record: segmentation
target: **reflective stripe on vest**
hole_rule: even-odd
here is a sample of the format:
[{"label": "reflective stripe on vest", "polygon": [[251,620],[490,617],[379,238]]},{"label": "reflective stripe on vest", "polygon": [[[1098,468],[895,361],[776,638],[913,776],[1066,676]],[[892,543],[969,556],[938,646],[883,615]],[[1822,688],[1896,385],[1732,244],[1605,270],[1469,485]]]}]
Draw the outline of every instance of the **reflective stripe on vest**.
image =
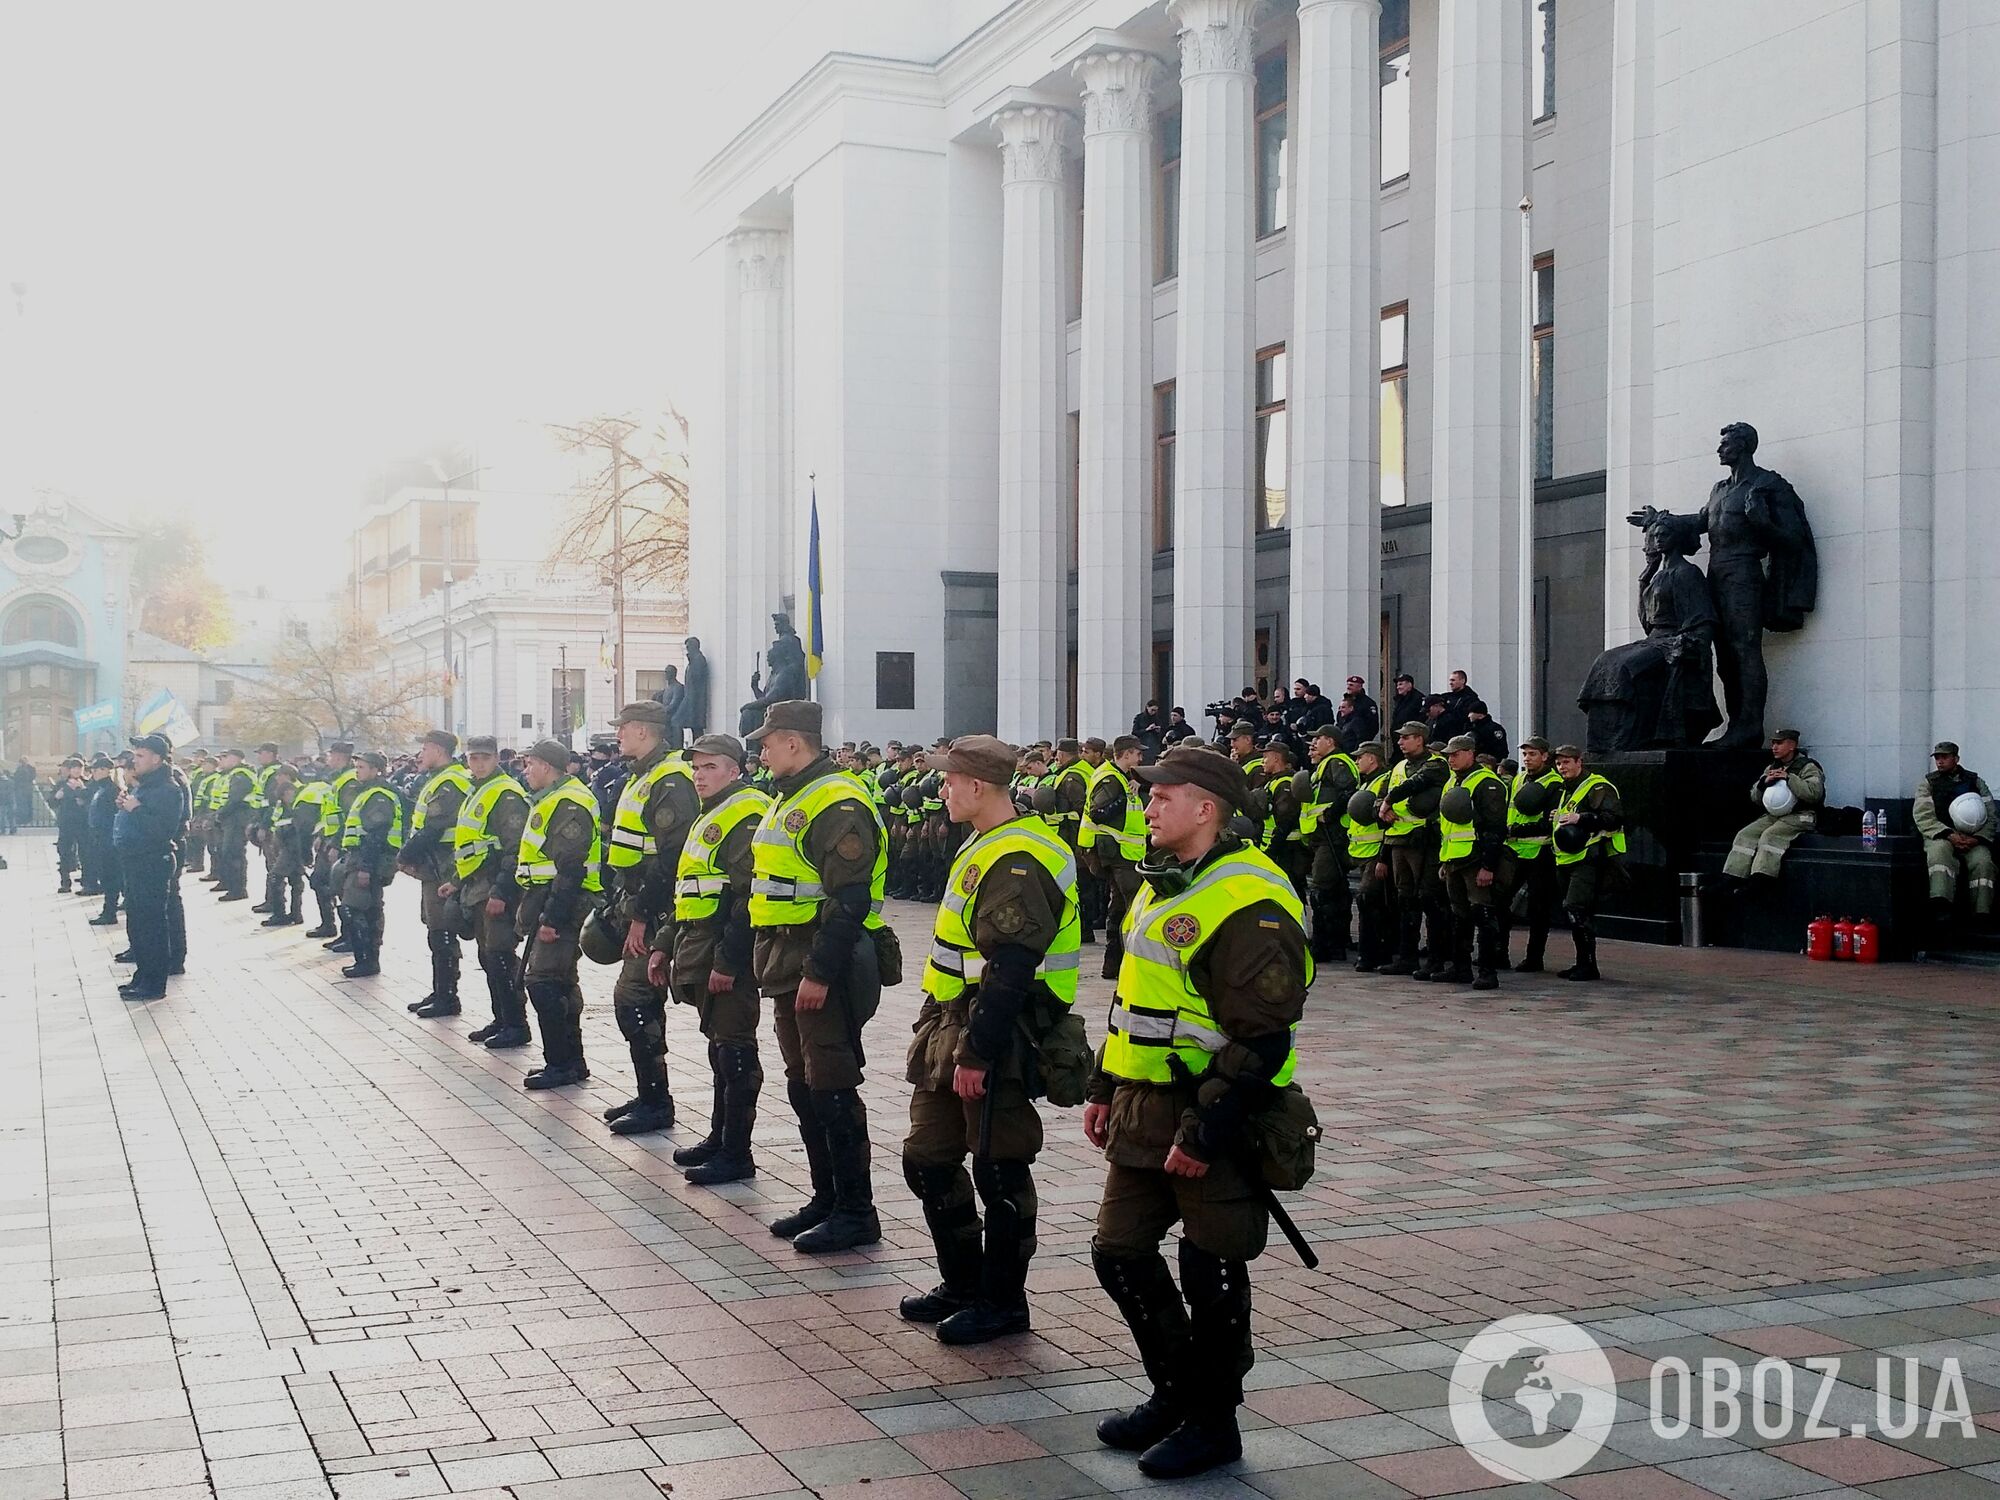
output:
[{"label": "reflective stripe on vest", "polygon": [[553,884],[559,869],[545,851],[545,837],[550,820],[558,804],[569,803],[582,808],[590,817],[592,839],[587,858],[583,889],[594,893],[602,890],[600,867],[604,855],[598,827],[598,808],[595,799],[576,776],[566,776],[564,780],[541,795],[531,807],[524,830],[517,858],[517,879],[522,886],[540,886]]},{"label": "reflective stripe on vest", "polygon": [[1034,973],[1064,1005],[1074,1003],[1080,966],[1081,926],[1075,859],[1064,842],[1036,815],[1017,818],[969,840],[953,861],[934,925],[933,944],[921,982],[923,992],[941,1003],[951,1003],[981,981],[986,961],[971,937],[972,913],[983,877],[1003,858],[1016,853],[1032,858],[1051,875],[1063,897],[1058,933]]},{"label": "reflective stripe on vest", "polygon": [[1525,786],[1534,783],[1555,788],[1559,799],[1562,784],[1559,773],[1550,768],[1537,778],[1524,770],[1517,773],[1509,789],[1508,828],[1507,848],[1519,857],[1533,859],[1550,843],[1548,811],[1532,816],[1519,813],[1513,803]]},{"label": "reflective stripe on vest", "polygon": [[[1554,860],[1560,866],[1576,863],[1586,858],[1593,847],[1608,841],[1613,853],[1623,855],[1626,851],[1626,837],[1622,828],[1613,831],[1599,830],[1592,833],[1584,847],[1572,853],[1557,847]],[[1557,819],[1570,812],[1579,810],[1583,798],[1596,786],[1613,786],[1607,779],[1594,773],[1588,773],[1566,791],[1557,809]]]},{"label": "reflective stripe on vest", "polygon": [[835,771],[811,781],[777,802],[765,815],[753,839],[753,881],[750,909],[752,927],[796,926],[814,920],[826,895],[817,870],[803,849],[811,825],[825,811],[843,800],[858,801],[876,821],[878,838],[870,885],[870,907],[864,925],[873,930],[882,927],[887,865],[886,833],[863,784],[849,773]]},{"label": "reflective stripe on vest", "polygon": [[670,752],[641,776],[627,779],[614,810],[607,854],[608,863],[615,869],[631,868],[659,852],[651,829],[645,819],[645,810],[655,787],[668,776],[680,776],[692,784],[692,773],[688,762]]},{"label": "reflective stripe on vest", "polygon": [[364,832],[361,819],[364,808],[371,799],[386,798],[392,807],[392,818],[388,834],[388,847],[392,850],[401,849],[404,836],[404,823],[402,801],[394,790],[384,782],[369,782],[361,787],[347,811],[342,832],[341,843],[343,848],[357,848],[363,840]]},{"label": "reflective stripe on vest", "polygon": [[[1303,927],[1303,906],[1289,879],[1264,854],[1246,847],[1226,853],[1202,870],[1186,890],[1167,898],[1147,881],[1135,898],[1124,924],[1124,950],[1107,1038],[1101,1054],[1104,1071],[1118,1078],[1158,1084],[1175,1081],[1170,1059],[1178,1057],[1190,1075],[1201,1076],[1228,1040],[1217,1026],[1207,999],[1194,989],[1188,967],[1228,917],[1259,901],[1276,903],[1293,923]],[[1295,1046],[1271,1081],[1280,1088],[1290,1081],[1296,1066]],[[1310,984],[1314,968],[1309,953],[1305,958],[1305,983]]]},{"label": "reflective stripe on vest", "polygon": [[527,800],[528,795],[521,783],[508,773],[499,772],[471,787],[460,806],[452,834],[455,873],[461,881],[473,874],[499,846],[499,838],[486,832],[490,819],[501,798],[510,793]]},{"label": "reflective stripe on vest", "polygon": [[[1400,841],[1408,838],[1429,825],[1434,820],[1426,817],[1417,817],[1409,812],[1407,800],[1393,808],[1395,820],[1384,833],[1388,841]],[[1418,769],[1405,757],[1389,773],[1388,787],[1392,790],[1402,785]],[[1430,754],[1419,764],[1426,765],[1431,762],[1442,760],[1441,756]]]},{"label": "reflective stripe on vest", "polygon": [[[1325,799],[1327,777],[1335,766],[1344,766],[1358,784],[1359,780],[1358,769],[1351,758],[1345,752],[1335,751],[1326,756],[1313,770],[1311,781],[1311,795],[1301,808],[1298,829],[1301,839],[1310,839],[1317,831],[1326,808],[1330,805]],[[1338,818],[1344,828],[1351,825],[1343,808]]]},{"label": "reflective stripe on vest", "polygon": [[[1471,856],[1475,842],[1476,830],[1473,822],[1459,823],[1447,820],[1440,811],[1439,820],[1440,841],[1439,864],[1458,861]],[[1455,772],[1446,788],[1459,787],[1471,794],[1487,781],[1499,782],[1500,778],[1482,765],[1476,767],[1462,779]]]},{"label": "reflective stripe on vest", "polygon": [[[1343,820],[1348,830],[1347,852],[1350,858],[1357,861],[1368,861],[1376,859],[1382,848],[1384,832],[1380,824],[1372,820],[1362,824],[1344,815]],[[1382,772],[1366,783],[1365,788],[1379,801],[1387,788],[1389,772]]]},{"label": "reflective stripe on vest", "polygon": [[[1145,861],[1148,831],[1140,801],[1130,779],[1113,761],[1108,760],[1092,774],[1086,793],[1086,802],[1077,842],[1079,848],[1092,848],[1099,838],[1116,845],[1119,856],[1134,864]],[[1100,785],[1107,780],[1116,780],[1123,790],[1124,806],[1121,825],[1098,824],[1089,811]]]},{"label": "reflective stripe on vest", "polygon": [[722,847],[731,833],[746,820],[763,815],[773,803],[768,794],[744,785],[697,818],[684,843],[678,859],[674,911],[677,922],[709,919],[719,911],[721,895],[728,889],[727,873],[719,863]]},{"label": "reflective stripe on vest", "polygon": [[422,829],[426,822],[428,802],[442,785],[456,786],[462,797],[469,796],[471,789],[470,775],[462,764],[453,762],[432,776],[422,788],[411,816],[410,831],[414,833]]},{"label": "reflective stripe on vest", "polygon": [[[1089,795],[1094,779],[1094,772],[1087,763],[1079,759],[1051,775],[1059,800],[1065,782],[1073,778],[1080,779],[1084,789],[1084,802],[1087,809]],[[1077,835],[1081,844],[1080,821],[1085,816],[1082,811],[1066,811],[1059,808],[1046,816],[1046,820],[1060,831]]]},{"label": "reflective stripe on vest", "polygon": [[279,763],[274,761],[271,765],[258,768],[252,771],[252,790],[246,801],[253,808],[262,808],[268,805],[268,786],[272,777],[279,768]]},{"label": "reflective stripe on vest", "polygon": [[329,796],[323,805],[319,831],[321,836],[330,839],[337,837],[342,831],[344,812],[340,799],[340,793],[356,781],[356,773],[352,767],[340,772],[329,785]]}]

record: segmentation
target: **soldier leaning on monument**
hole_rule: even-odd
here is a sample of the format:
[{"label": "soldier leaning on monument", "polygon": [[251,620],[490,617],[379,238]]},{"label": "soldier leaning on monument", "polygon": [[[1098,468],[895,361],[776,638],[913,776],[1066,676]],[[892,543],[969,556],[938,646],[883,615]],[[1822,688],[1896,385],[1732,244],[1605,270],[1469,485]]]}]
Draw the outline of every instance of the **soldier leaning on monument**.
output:
[{"label": "soldier leaning on monument", "polygon": [[1762,814],[1737,833],[1722,870],[1725,882],[1743,883],[1753,889],[1775,886],[1786,851],[1799,836],[1813,830],[1826,798],[1824,769],[1801,749],[1799,730],[1786,728],[1771,735],[1772,762],[1758,775],[1748,794]]},{"label": "soldier leaning on monument", "polygon": [[1941,740],[1933,746],[1933,770],[1919,781],[1913,797],[1912,820],[1924,841],[1929,893],[1935,920],[1942,924],[1950,919],[1962,870],[1975,916],[1988,922],[1993,917],[1996,874],[1994,844],[1996,824],[1994,795],[1982,777],[1961,764],[1957,743]]}]

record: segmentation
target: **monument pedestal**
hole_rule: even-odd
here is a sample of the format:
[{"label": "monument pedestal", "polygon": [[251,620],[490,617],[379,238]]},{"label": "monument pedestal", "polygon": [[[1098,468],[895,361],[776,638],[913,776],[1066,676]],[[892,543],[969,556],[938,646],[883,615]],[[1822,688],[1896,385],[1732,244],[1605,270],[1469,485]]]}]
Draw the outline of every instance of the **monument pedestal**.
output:
[{"label": "monument pedestal", "polygon": [[1766,749],[1676,749],[1616,752],[1590,756],[1585,765],[1617,786],[1626,823],[1628,887],[1603,904],[1600,927],[1605,936],[1663,943],[1680,941],[1680,872],[1702,870],[1701,847],[1719,842],[1726,848],[1738,830],[1755,816],[1748,789],[1770,759]]}]

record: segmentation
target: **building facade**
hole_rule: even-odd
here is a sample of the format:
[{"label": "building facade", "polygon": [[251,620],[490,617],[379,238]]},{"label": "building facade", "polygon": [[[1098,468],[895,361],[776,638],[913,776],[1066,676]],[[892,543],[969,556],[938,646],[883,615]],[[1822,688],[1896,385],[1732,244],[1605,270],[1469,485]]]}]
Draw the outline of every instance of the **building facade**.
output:
[{"label": "building facade", "polygon": [[2000,160],[2000,102],[1978,82],[2000,57],[2000,16],[1971,0],[1326,0],[1014,0],[875,9],[857,46],[832,18],[771,48],[802,65],[705,164],[692,187],[712,378],[699,382],[691,619],[716,664],[716,708],[733,708],[775,609],[804,599],[809,495],[817,497],[828,650],[818,689],[839,735],[1113,733],[1150,692],[1190,709],[1256,681],[1413,673],[1428,686],[1463,667],[1503,719],[1569,738],[1583,728],[1574,693],[1598,651],[1637,635],[1638,507],[1699,508],[1714,480],[1717,429],[1746,420],[1803,498],[1820,547],[1820,605],[1802,632],[1771,639],[1771,722],[1799,720],[1846,801],[1903,793],[1936,736],[1977,743],[2000,719],[2000,677],[1976,647],[2000,626],[1992,516],[2000,427],[1981,418],[2000,389],[2000,245],[1980,183]]},{"label": "building facade", "polygon": [[[121,748],[139,686],[127,684],[134,534],[65,497],[44,494],[30,513],[0,518],[9,539],[0,544],[0,751],[11,761],[22,756],[43,765],[74,752]],[[120,706],[109,728],[78,734],[76,711],[112,700]]]}]

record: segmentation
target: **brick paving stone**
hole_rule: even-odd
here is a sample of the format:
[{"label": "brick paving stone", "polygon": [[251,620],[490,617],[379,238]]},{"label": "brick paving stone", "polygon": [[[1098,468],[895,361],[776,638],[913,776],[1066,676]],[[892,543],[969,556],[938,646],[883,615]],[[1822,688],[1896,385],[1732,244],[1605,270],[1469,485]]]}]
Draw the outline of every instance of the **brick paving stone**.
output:
[{"label": "brick paving stone", "polygon": [[[22,939],[0,952],[0,993],[28,998],[21,1044],[0,1056],[0,1493],[76,1493],[319,1495],[337,1467],[344,1500],[461,1488],[542,1496],[655,1494],[678,1473],[677,1500],[870,1488],[879,1500],[1135,1489],[1131,1459],[1095,1448],[1096,1413],[1137,1398],[1135,1353],[1088,1265],[1100,1165],[1057,1111],[1037,1173],[1042,1206],[1032,1337],[952,1351],[894,1315],[898,1298],[935,1280],[920,1211],[892,1170],[877,1171],[883,1245],[819,1262],[799,1255],[762,1226],[804,1196],[806,1166],[781,1107],[759,1119],[759,1178],[715,1193],[688,1188],[666,1158],[687,1132],[619,1142],[595,1116],[631,1088],[598,973],[589,975],[592,1084],[556,1097],[520,1091],[522,1063],[403,1012],[426,968],[408,891],[394,887],[385,976],[349,984],[317,946],[257,928],[188,883],[194,970],[165,1003],[125,1006],[108,956],[122,939],[55,897],[46,837],[14,837],[0,887]],[[1628,1406],[1599,1465],[1555,1487],[1573,1497],[1731,1492],[1978,1493],[2000,1452],[2000,1139],[1989,1081],[2000,1074],[2000,995],[1965,971],[1802,965],[1793,957],[1605,946],[1613,981],[1590,992],[1513,975],[1495,997],[1324,972],[1301,1030],[1302,1071],[1326,1128],[1318,1176],[1292,1207],[1325,1263],[1307,1273],[1280,1244],[1258,1263],[1245,1466],[1176,1494],[1432,1493],[1484,1483],[1450,1435],[1443,1381],[1465,1338],[1494,1316],[1547,1310],[1590,1324],[1606,1344]],[[1655,1356],[1731,1361],[1839,1359],[1827,1420],[1872,1422],[1875,1358],[1918,1358],[1923,1400],[1956,1359],[1982,1435],[1813,1441],[1654,1435],[1639,1406]],[[865,1087],[887,1160],[906,1095],[891,1059]],[[700,1094],[691,1015],[669,1014],[674,1077]],[[905,985],[872,1031],[885,1051],[917,1001]],[[891,903],[908,947],[927,914]],[[1109,987],[1086,978],[1083,1014],[1102,1015]]]}]

